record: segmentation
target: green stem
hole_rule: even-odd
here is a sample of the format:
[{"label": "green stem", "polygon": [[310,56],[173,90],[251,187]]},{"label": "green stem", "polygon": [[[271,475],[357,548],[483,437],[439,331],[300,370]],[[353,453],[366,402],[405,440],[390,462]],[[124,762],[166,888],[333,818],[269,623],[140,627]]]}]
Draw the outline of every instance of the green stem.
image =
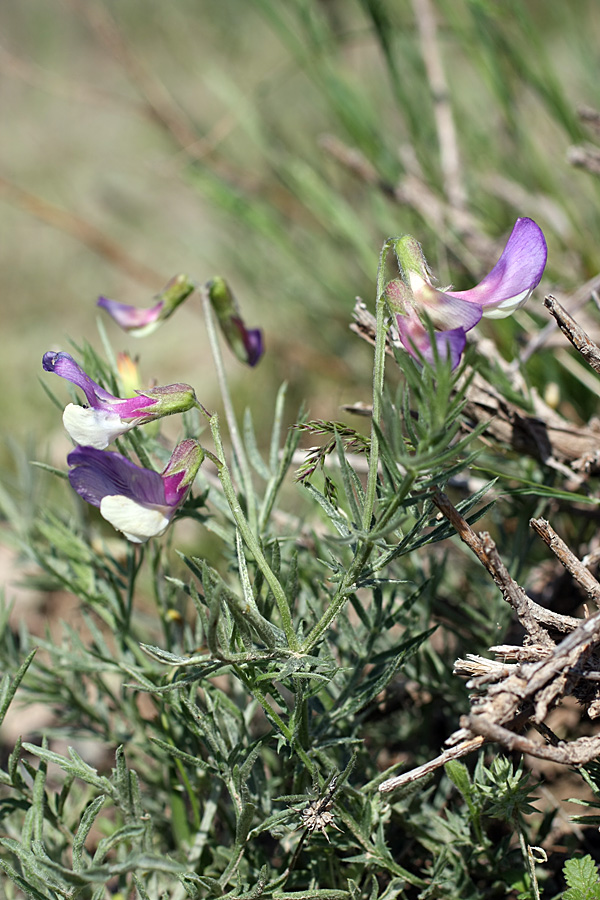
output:
[{"label": "green stem", "polygon": [[358,550],[354,560],[343,579],[337,591],[328,608],[317,624],[313,628],[303,643],[301,649],[301,653],[308,654],[318,642],[331,623],[335,619],[342,608],[348,600],[348,596],[357,577],[364,567],[370,556],[374,546],[371,542],[365,541]]},{"label": "green stem", "polygon": [[124,611],[124,634],[128,634],[130,629],[131,620],[136,579],[144,558],[144,547],[139,545],[139,560],[137,552],[138,547],[130,544],[128,558],[128,578],[126,603]]},{"label": "green stem", "polygon": [[535,864],[530,846],[528,844],[523,829],[517,819],[516,824],[521,851],[523,856],[526,868],[530,878],[532,891],[534,900],[540,900],[540,894],[539,887],[535,870]]},{"label": "green stem", "polygon": [[282,626],[291,650],[299,651],[299,644],[294,629],[287,598],[284,589],[270,567],[262,551],[255,533],[251,528],[245,516],[240,504],[226,463],[219,429],[218,416],[214,414],[211,419],[211,430],[219,463],[218,474],[227,500],[242,538],[253,555],[272,592],[279,611]]},{"label": "green stem", "polygon": [[376,495],[379,459],[379,445],[376,427],[379,425],[381,413],[381,400],[383,389],[385,369],[386,336],[385,321],[386,304],[384,295],[385,287],[385,265],[389,249],[393,246],[395,239],[390,239],[384,243],[380,256],[377,279],[375,353],[374,358],[372,415],[369,466],[362,523],[365,533],[370,530]]},{"label": "green stem", "polygon": [[416,472],[408,471],[404,476],[402,482],[393,499],[380,518],[377,523],[377,529],[379,533],[391,519],[400,505],[406,498],[410,491],[416,479]]},{"label": "green stem", "polygon": [[290,747],[293,747],[295,751],[303,762],[312,776],[314,771],[315,765],[314,761],[310,758],[305,750],[294,737],[292,731],[284,722],[268,701],[266,696],[253,682],[251,686],[245,675],[238,670],[238,673],[244,682],[250,692],[261,705],[265,711],[266,715],[271,718],[287,741]]},{"label": "green stem", "polygon": [[[379,425],[381,414],[381,401],[384,383],[386,343],[385,315],[386,311],[385,290],[385,264],[389,250],[394,246],[396,238],[385,241],[380,256],[377,280],[376,305],[376,327],[373,378],[373,392],[369,466],[363,511],[362,524],[365,534],[370,531],[376,497],[379,461],[379,444],[376,426]],[[321,619],[313,628],[302,645],[303,652],[308,653],[316,644],[347,601],[352,586],[371,555],[374,546],[373,542],[367,539],[359,545],[355,558],[343,579],[329,607]]]},{"label": "green stem", "polygon": [[244,489],[250,525],[254,533],[257,533],[257,517],[256,500],[252,482],[250,467],[238,427],[229,390],[228,383],[209,297],[207,289],[203,287],[201,291],[204,312],[208,335],[216,371],[232,445],[239,465]]}]

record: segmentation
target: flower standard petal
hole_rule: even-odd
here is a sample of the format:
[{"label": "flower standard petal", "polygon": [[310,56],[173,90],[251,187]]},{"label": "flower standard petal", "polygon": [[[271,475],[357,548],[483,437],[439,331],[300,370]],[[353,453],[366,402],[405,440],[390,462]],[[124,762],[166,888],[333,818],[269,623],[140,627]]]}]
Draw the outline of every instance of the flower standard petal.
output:
[{"label": "flower standard petal", "polygon": [[98,507],[105,496],[122,495],[140,503],[156,506],[167,506],[163,481],[158,472],[138,466],[117,452],[102,450],[86,446],[80,446],[71,451],[67,458],[67,462],[72,468],[69,474],[69,480],[73,488],[87,502]]},{"label": "flower standard petal", "polygon": [[524,304],[540,281],[546,264],[547,256],[547,245],[542,231],[532,219],[524,217],[517,220],[500,258],[494,267],[476,287],[461,292],[445,291],[450,296],[482,306],[483,315],[492,318],[505,317]]},{"label": "flower standard petal", "polygon": [[161,300],[154,306],[146,310],[101,296],[98,298],[97,305],[104,309],[120,327],[137,337],[150,333],[157,327],[164,304]]},{"label": "flower standard petal", "polygon": [[117,399],[94,381],[85,372],[68,353],[48,351],[43,355],[42,364],[45,371],[52,372],[76,385],[83,391],[90,406],[95,407],[102,407],[104,401],[109,401]]}]

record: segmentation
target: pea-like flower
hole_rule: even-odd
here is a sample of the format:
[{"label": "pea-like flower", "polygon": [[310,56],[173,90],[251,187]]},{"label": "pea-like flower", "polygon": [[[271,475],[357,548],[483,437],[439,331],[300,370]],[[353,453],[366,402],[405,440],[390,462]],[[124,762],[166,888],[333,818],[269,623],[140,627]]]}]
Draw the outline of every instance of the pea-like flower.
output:
[{"label": "pea-like flower", "polygon": [[206,288],[211,305],[215,313],[224,337],[236,357],[242,362],[252,367],[258,363],[264,351],[262,331],[258,329],[248,329],[243,320],[236,299],[225,280],[220,277],[216,277],[206,282]]},{"label": "pea-like flower", "polygon": [[123,399],[114,396],[99,385],[84,371],[68,353],[49,351],[43,355],[42,365],[45,370],[54,373],[78,386],[86,396],[89,406],[81,406],[71,403],[66,406],[63,415],[63,423],[70,437],[78,444],[103,450],[118,437],[135,427],[165,416],[186,411],[198,404],[192,387],[186,384],[175,384],[138,391],[135,397]]},{"label": "pea-like flower", "polygon": [[432,363],[434,359],[429,330],[426,326],[427,318],[433,327],[437,353],[441,359],[449,358],[453,369],[457,366],[466,343],[466,333],[478,323],[482,316],[497,318],[508,316],[526,302],[541,279],[547,259],[547,247],[543,232],[531,218],[519,218],[497,263],[478,285],[466,291],[437,290],[433,285],[430,272],[419,243],[408,234],[394,242],[393,247],[400,267],[402,278],[393,280],[386,286],[385,293],[389,305],[396,316],[400,340],[407,351],[414,357]]},{"label": "pea-like flower", "polygon": [[157,296],[157,303],[150,308],[142,309],[100,296],[96,304],[105,309],[120,327],[136,337],[144,336],[152,332],[175,311],[178,306],[195,290],[196,286],[188,276],[181,274],[171,279],[165,287]]},{"label": "pea-like flower", "polygon": [[196,440],[188,439],[178,444],[162,473],[138,466],[119,453],[86,446],[77,447],[66,458],[70,466],[69,481],[76,492],[87,502],[98,507],[103,518],[133,543],[144,543],[149,539],[163,534],[188,494],[204,457],[204,451]]}]

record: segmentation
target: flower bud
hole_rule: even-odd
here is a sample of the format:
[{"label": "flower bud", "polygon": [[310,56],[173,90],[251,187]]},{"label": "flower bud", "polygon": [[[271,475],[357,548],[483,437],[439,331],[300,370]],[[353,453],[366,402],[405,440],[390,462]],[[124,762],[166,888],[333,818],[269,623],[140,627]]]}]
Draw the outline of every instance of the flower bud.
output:
[{"label": "flower bud", "polygon": [[247,329],[242,319],[236,300],[229,287],[223,278],[217,276],[206,283],[209,300],[216,315],[224,337],[233,352],[240,361],[250,366],[256,365],[264,352],[262,333],[260,329]]}]

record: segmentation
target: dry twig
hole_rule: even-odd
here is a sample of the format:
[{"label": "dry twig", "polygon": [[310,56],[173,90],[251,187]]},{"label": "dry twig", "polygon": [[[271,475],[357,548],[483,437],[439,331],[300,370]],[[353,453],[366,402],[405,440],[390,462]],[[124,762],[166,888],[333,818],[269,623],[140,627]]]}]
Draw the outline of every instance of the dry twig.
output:
[{"label": "dry twig", "polygon": [[551,294],[545,298],[545,305],[553,316],[561,330],[586,361],[600,375],[600,348],[579,325],[567,311]]},{"label": "dry twig", "polygon": [[[510,749],[564,764],[581,765],[600,755],[600,736],[580,738],[572,742],[537,743],[519,733],[530,723],[547,739],[550,733],[543,719],[569,693],[584,706],[592,720],[600,715],[600,612],[584,621],[561,616],[537,606],[511,577],[503,564],[489,535],[475,533],[443,493],[435,492],[433,502],[453,525],[461,538],[484,565],[517,615],[526,632],[523,648],[492,647],[497,656],[511,655],[518,662],[510,664],[471,655],[455,663],[455,673],[470,676],[469,687],[474,689],[471,714],[460,719],[460,728],[447,741],[454,755],[446,751],[425,765],[383,782],[379,790],[390,791],[430,773],[450,759],[456,759],[488,741],[495,741]],[[600,586],[545,520],[531,520],[532,525],[590,598],[600,598]]]}]

